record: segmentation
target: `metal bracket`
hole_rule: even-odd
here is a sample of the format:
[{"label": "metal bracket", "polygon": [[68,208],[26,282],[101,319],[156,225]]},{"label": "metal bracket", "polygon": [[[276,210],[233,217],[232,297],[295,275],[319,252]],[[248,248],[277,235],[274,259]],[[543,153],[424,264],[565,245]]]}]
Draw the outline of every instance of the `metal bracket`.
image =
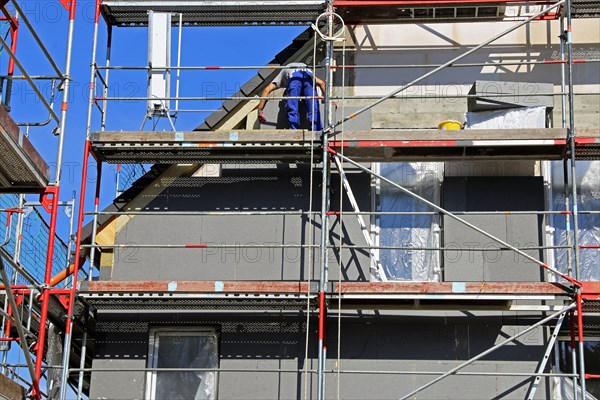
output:
[{"label": "metal bracket", "polygon": [[67,10],[69,10],[71,5],[71,2],[74,0],[59,0],[59,1],[63,7]]},{"label": "metal bracket", "polygon": [[52,213],[52,204],[55,197],[58,192],[58,187],[56,186],[48,186],[50,187],[46,187],[44,193],[40,195],[40,202],[42,206],[48,213]]}]

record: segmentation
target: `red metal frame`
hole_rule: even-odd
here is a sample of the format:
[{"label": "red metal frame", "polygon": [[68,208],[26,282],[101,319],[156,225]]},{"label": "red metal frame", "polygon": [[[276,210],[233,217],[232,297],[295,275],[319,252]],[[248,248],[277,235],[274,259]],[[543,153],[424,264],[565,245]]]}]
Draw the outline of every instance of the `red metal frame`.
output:
[{"label": "red metal frame", "polygon": [[[58,209],[58,203],[60,188],[56,186],[50,191],[53,195],[51,199],[44,207],[50,206],[50,220],[48,244],[46,259],[46,266],[44,280],[44,284],[41,295],[41,302],[40,325],[38,335],[38,345],[36,350],[35,381],[39,382],[42,376],[42,365],[44,355],[48,313],[50,290],[49,285],[52,275],[52,268]],[[42,398],[38,388],[33,391],[33,396],[37,398]]]},{"label": "red metal frame", "polygon": [[[81,239],[84,216],[85,197],[87,186],[87,181],[89,157],[92,154],[90,141],[86,140],[84,147],[84,157],[83,162],[80,194],[78,215],[76,241],[75,239],[75,252],[73,272],[74,281],[76,281],[79,271],[83,262],[81,258]],[[72,330],[73,316],[73,308],[77,287],[76,282],[73,282],[72,286],[68,291],[69,298],[66,319],[65,335],[71,334]],[[95,201],[99,201],[99,192],[101,176],[99,172],[97,179]],[[101,163],[97,163],[99,170],[101,172]]]},{"label": "red metal frame", "polygon": [[[15,340],[15,338],[11,336],[10,331],[11,333],[11,328],[12,324],[9,318],[8,320],[7,318],[6,323],[4,337],[10,341]],[[16,294],[15,298],[15,302],[18,307],[22,302],[23,298],[24,297],[17,295]],[[7,308],[7,312],[9,315],[12,314],[12,308],[10,304],[8,304]]]},{"label": "red metal frame", "polygon": [[322,289],[319,293],[319,310],[318,333],[318,339],[322,344],[322,348],[325,355],[324,359],[326,360],[327,340],[326,341],[327,321],[327,308],[325,300],[325,293]]},{"label": "red metal frame", "polygon": [[213,293],[217,292],[228,293],[273,293],[302,294],[307,293],[308,287],[308,282],[260,281],[218,281],[218,288],[215,281],[173,281],[169,282],[165,281],[90,281],[86,291],[92,293],[119,293],[123,292],[132,293],[140,293],[144,292],[161,293],[167,292],[172,293]]},{"label": "red metal frame", "polygon": [[[11,51],[15,54],[17,53],[18,31],[19,26],[17,21],[11,18],[11,26],[10,30],[11,40]],[[15,67],[14,59],[11,57],[8,64],[8,71],[7,76],[13,76]],[[3,7],[3,12],[5,9]]]},{"label": "red metal frame", "polygon": [[[49,235],[45,269],[44,283],[40,298],[41,303],[40,322],[36,349],[35,377],[32,377],[33,385],[32,397],[38,399],[42,399],[42,394],[39,388],[39,383],[42,376],[42,367],[44,355],[48,316],[49,300],[50,295],[58,292],[50,287],[50,283],[52,278],[52,269],[58,210],[58,206],[60,190],[59,177],[57,177],[57,184],[47,188],[41,197],[41,202],[44,207],[50,214]],[[69,22],[72,23],[76,15],[76,0],[60,0],[61,4],[69,10]],[[63,110],[66,110],[65,104],[62,104]],[[82,182],[85,183],[85,177]],[[72,313],[72,306],[70,311]]]},{"label": "red metal frame", "polygon": [[583,301],[600,301],[600,281],[586,281],[582,283],[582,288],[581,293]]},{"label": "red metal frame", "polygon": [[[578,342],[580,346],[584,346],[584,342],[583,321],[583,301],[581,292],[578,292],[576,296],[577,308],[577,330]],[[580,359],[584,356],[581,353],[579,357]],[[584,347],[580,347],[581,350]]]},{"label": "red metal frame", "polygon": [[[1,11],[5,16],[1,19],[10,22],[11,51],[16,55],[17,53],[17,48],[19,27],[19,23],[17,19],[9,13],[5,6],[7,4],[8,0],[0,2]],[[14,60],[11,56],[8,63],[7,74],[11,78],[14,74],[15,65]],[[12,90],[11,89],[10,84],[8,84],[8,91]]]}]

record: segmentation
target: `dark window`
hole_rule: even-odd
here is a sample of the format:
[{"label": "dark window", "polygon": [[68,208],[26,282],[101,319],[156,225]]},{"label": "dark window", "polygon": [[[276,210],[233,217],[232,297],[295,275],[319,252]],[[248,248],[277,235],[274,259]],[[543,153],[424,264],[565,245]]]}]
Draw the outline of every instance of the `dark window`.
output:
[{"label": "dark window", "polygon": [[[216,333],[212,331],[164,331],[156,330],[151,335],[149,361],[149,367],[162,369],[169,368],[195,368],[214,369],[218,368],[218,343]],[[147,394],[146,399],[150,400],[157,399],[184,400],[190,399],[201,400],[216,400],[217,376],[217,371],[157,371],[148,373]]]}]

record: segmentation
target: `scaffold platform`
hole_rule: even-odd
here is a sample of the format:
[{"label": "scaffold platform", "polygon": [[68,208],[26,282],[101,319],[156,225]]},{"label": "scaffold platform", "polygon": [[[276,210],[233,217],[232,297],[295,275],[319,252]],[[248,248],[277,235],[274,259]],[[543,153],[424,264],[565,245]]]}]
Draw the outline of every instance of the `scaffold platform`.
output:
[{"label": "scaffold platform", "polygon": [[24,136],[17,125],[4,108],[0,106],[0,192],[8,193],[13,192],[25,193],[28,192],[40,192],[46,187],[49,181],[50,175],[49,167],[38,152],[34,147],[26,136]]},{"label": "scaffold platform", "polygon": [[118,26],[144,26],[148,24],[148,9],[157,12],[169,12],[175,14],[181,13],[183,22],[187,26],[229,26],[274,25],[306,25],[315,21],[318,16],[325,10],[326,0],[291,0],[287,1],[275,0],[247,0],[243,1],[233,0],[204,1],[200,0],[136,0],[132,1],[114,0],[102,0],[102,12],[108,24]]},{"label": "scaffold platform", "polygon": [[[128,131],[94,133],[90,139],[94,153],[102,161],[110,163],[200,163],[204,162],[221,163],[268,162],[310,162],[312,152],[313,160],[318,161],[320,154],[320,133],[292,130],[256,130],[252,131],[176,132]],[[330,136],[330,145],[333,150],[344,151],[345,155],[359,162],[432,161],[470,160],[511,159],[561,160],[567,150],[566,130],[559,128],[544,129],[463,130],[457,131],[444,131],[433,129],[398,129],[344,132]],[[589,159],[600,158],[600,137],[597,132],[584,130],[577,133],[576,150],[578,157]]]},{"label": "scaffold platform", "polygon": [[[161,310],[165,311],[182,310],[242,309],[255,310],[259,309],[286,310],[306,308],[307,300],[313,305],[318,293],[316,283],[276,281],[125,281],[106,281],[102,282],[86,282],[82,284],[80,294],[89,305],[102,312],[112,312],[133,307],[137,310]],[[521,309],[553,311],[552,301],[565,301],[572,293],[570,288],[557,283],[540,282],[335,282],[330,282],[325,294],[334,308],[341,298],[343,308],[367,308],[384,304],[389,308],[408,309],[445,306],[454,309],[479,307],[489,309],[516,310]],[[550,302],[543,306],[540,302]]]},{"label": "scaffold platform", "polygon": [[[326,0],[292,0],[288,1],[272,0],[243,1],[225,0],[212,1],[200,0],[136,0],[132,1],[116,0],[102,0],[102,12],[108,24],[121,27],[136,26],[144,26],[148,24],[148,10],[178,14],[182,14],[182,22],[187,26],[240,26],[263,25],[307,25],[314,22],[319,15],[325,11]],[[406,23],[425,22],[501,20],[505,18],[506,8],[512,6],[535,6],[553,4],[548,0],[527,1],[523,0],[435,0],[425,1],[403,0],[335,0],[333,4],[335,11],[349,24]],[[572,15],[576,18],[592,18],[599,15],[600,3],[593,0],[575,0]],[[551,15],[557,18],[560,13],[556,12]],[[173,23],[179,22],[174,19]]]}]

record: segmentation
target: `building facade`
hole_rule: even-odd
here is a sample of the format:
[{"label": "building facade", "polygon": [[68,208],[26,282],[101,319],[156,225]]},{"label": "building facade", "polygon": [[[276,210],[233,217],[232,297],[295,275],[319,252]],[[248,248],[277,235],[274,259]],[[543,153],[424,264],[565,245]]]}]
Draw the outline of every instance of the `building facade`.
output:
[{"label": "building facade", "polygon": [[[597,249],[599,245],[598,160],[578,161],[579,226],[577,234],[583,247],[576,262],[566,247],[571,214],[565,213],[563,168],[568,141],[562,120],[570,127],[568,112],[563,116],[561,65],[561,19],[539,18],[433,75],[411,82],[535,14],[538,10],[498,3],[490,20],[473,16],[463,23],[457,16],[474,10],[458,7],[452,17],[399,23],[353,25],[352,17],[375,22],[379,14],[362,16],[340,3],[338,11],[348,22],[340,42],[306,33],[276,56],[273,65],[304,61],[332,85],[323,114],[338,124],[330,138],[331,157],[322,162],[321,148],[308,143],[311,132],[289,132],[281,127],[279,93],[266,105],[267,124],[256,122],[257,97],[278,71],[262,70],[195,131],[181,133],[184,144],[190,137],[227,137],[211,147],[222,153],[193,153],[181,146],[165,154],[147,147],[127,148],[138,136],[114,138],[117,132],[94,132],[90,144],[100,159],[110,162],[160,162],[96,218],[84,245],[100,277],[80,284],[80,294],[94,315],[89,334],[93,339],[93,364],[83,376],[90,381],[89,398],[150,399],[280,399],[299,398],[390,399],[572,398],[573,392],[570,327],[579,282],[600,281]],[[574,53],[589,61],[573,65],[575,132],[586,143],[598,143],[598,39],[600,32],[597,18],[573,20]],[[588,374],[598,374],[597,316],[586,299],[584,320]],[[443,120],[466,121],[468,130],[437,130]],[[137,132],[140,142],[159,142],[158,132]],[[598,394],[597,380],[587,379],[588,393]],[[397,90],[397,94],[371,108],[371,103]],[[237,145],[247,134],[259,139]],[[583,293],[592,297],[589,283]]]}]

